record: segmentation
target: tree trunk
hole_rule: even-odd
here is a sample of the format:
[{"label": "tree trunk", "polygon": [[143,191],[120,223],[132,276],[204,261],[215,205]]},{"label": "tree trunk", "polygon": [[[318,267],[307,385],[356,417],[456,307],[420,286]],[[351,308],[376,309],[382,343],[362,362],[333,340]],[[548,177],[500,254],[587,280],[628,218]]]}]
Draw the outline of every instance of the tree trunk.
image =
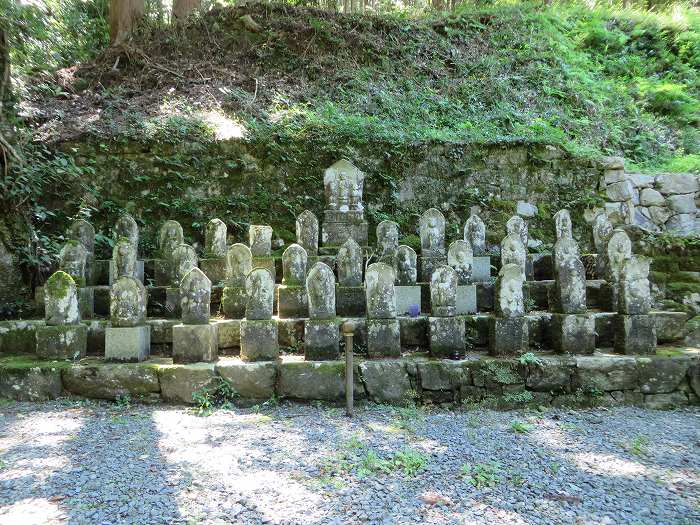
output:
[{"label": "tree trunk", "polygon": [[145,9],[145,0],[111,0],[109,12],[110,38],[111,45],[120,44],[129,34],[140,18],[144,15]]},{"label": "tree trunk", "polygon": [[172,15],[173,19],[183,20],[194,10],[200,7],[201,3],[201,0],[174,0],[172,10]]},{"label": "tree trunk", "polygon": [[9,47],[7,36],[7,32],[5,28],[0,27],[0,122],[3,120],[5,107],[5,101],[9,98],[10,88],[10,70]]}]

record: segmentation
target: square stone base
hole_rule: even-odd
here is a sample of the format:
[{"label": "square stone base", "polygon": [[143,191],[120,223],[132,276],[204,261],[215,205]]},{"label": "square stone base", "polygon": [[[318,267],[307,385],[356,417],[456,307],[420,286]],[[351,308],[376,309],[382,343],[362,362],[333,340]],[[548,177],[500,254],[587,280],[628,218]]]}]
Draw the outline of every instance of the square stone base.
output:
[{"label": "square stone base", "polygon": [[339,344],[340,337],[338,324],[335,319],[329,320],[320,320],[310,319],[305,322],[304,335],[304,354],[306,360],[336,360],[340,357]]},{"label": "square stone base", "polygon": [[183,363],[211,362],[217,360],[218,344],[218,339],[217,328],[215,324],[192,325],[178,324],[173,327],[173,338],[172,355],[174,363]]},{"label": "square stone base", "polygon": [[[136,260],[136,278],[143,283],[145,274],[144,271],[144,260]],[[108,283],[110,286],[115,283],[116,277],[116,271],[113,260],[109,260],[109,278]]]},{"label": "square stone base", "polygon": [[418,257],[418,278],[420,282],[430,283],[433,272],[440,266],[447,264],[447,256],[421,256]]},{"label": "square stone base", "polygon": [[400,357],[401,352],[400,331],[400,325],[398,319],[367,319],[367,341],[368,357],[372,358],[383,357]]},{"label": "square stone base", "polygon": [[140,362],[149,358],[150,352],[150,326],[137,326],[135,327],[107,327],[105,330],[105,359],[109,361]]},{"label": "square stone base", "polygon": [[430,351],[431,356],[439,358],[459,359],[464,356],[466,347],[465,340],[465,322],[463,318],[449,317],[429,317]]},{"label": "square stone base", "polygon": [[360,286],[354,287],[347,287],[336,284],[336,312],[338,316],[351,317],[364,317],[366,314],[366,303],[364,287]]},{"label": "square stone base", "polygon": [[628,315],[618,314],[614,320],[615,344],[615,351],[624,354],[655,354],[657,342],[656,327],[654,317],[650,315]]},{"label": "square stone base", "polygon": [[46,359],[77,359],[85,357],[87,348],[88,328],[86,325],[78,325],[46,326],[38,326],[35,333],[36,341],[36,352],[38,357]]},{"label": "square stone base", "polygon": [[245,289],[241,287],[230,287],[226,286],[223,290],[221,302],[221,311],[225,317],[235,319],[241,319],[245,317],[245,312],[247,295]]},{"label": "square stone base", "polygon": [[416,305],[418,310],[418,315],[420,315],[421,309],[421,286],[417,285],[402,285],[400,286],[395,286],[395,296],[397,312],[397,315],[401,316],[405,315],[409,315],[409,307],[412,305]]},{"label": "square stone base", "polygon": [[368,223],[363,220],[351,222],[352,221],[342,222],[333,222],[325,220],[322,225],[321,232],[321,242],[323,246],[342,246],[349,238],[353,238],[360,246],[366,246],[368,243]]},{"label": "square stone base", "polygon": [[218,258],[201,258],[199,261],[199,267],[210,280],[212,285],[220,284],[226,280],[226,257],[220,257]]},{"label": "square stone base", "polygon": [[592,354],[595,349],[595,320],[592,315],[584,314],[562,314],[555,313],[551,314],[550,331],[553,349],[559,353],[582,354]]},{"label": "square stone base", "polygon": [[529,345],[529,338],[528,321],[526,317],[502,318],[492,317],[489,322],[489,354],[493,356],[520,355],[528,351]]},{"label": "square stone base", "polygon": [[478,282],[490,282],[491,278],[491,260],[490,256],[473,256],[473,262],[471,282],[475,283]]},{"label": "square stone base", "polygon": [[268,270],[272,276],[273,282],[277,282],[276,279],[276,266],[275,259],[271,256],[259,256],[252,258],[252,268],[264,268]]},{"label": "square stone base", "polygon": [[280,318],[304,318],[308,317],[308,297],[306,288],[301,286],[293,286],[281,285],[277,287],[277,294],[278,314]]},{"label": "square stone base", "polygon": [[241,321],[240,330],[240,358],[244,361],[269,361],[274,360],[278,357],[279,351],[277,322],[274,320],[251,320],[245,319]]},{"label": "square stone base", "polygon": [[476,285],[460,285],[457,287],[456,302],[456,315],[462,315],[477,313]]}]

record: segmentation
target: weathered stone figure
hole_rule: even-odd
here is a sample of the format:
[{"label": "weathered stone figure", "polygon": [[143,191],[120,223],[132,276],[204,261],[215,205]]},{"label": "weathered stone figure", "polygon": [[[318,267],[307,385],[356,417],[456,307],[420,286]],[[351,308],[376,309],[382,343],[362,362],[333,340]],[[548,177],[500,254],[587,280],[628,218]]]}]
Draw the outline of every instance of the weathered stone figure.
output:
[{"label": "weathered stone figure", "polygon": [[137,271],[137,260],[136,249],[127,238],[122,237],[114,245],[112,253],[112,257],[114,268],[114,273],[113,277],[115,281],[121,277],[129,277],[138,278]]},{"label": "weathered stone figure", "polygon": [[657,340],[656,324],[653,316],[649,315],[652,304],[648,277],[649,271],[649,259],[637,256],[631,256],[624,260],[620,276],[618,299],[618,314],[614,322],[615,344],[615,351],[626,354],[655,354]]},{"label": "weathered stone figure", "polygon": [[351,237],[342,245],[337,254],[336,263],[338,274],[338,282],[340,286],[349,287],[362,286],[362,273],[363,257],[362,248]]},{"label": "weathered stone figure", "polygon": [[139,229],[137,224],[133,217],[129,213],[124,213],[117,220],[114,227],[114,239],[117,240],[125,236],[132,244],[138,253],[139,237]]},{"label": "weathered stone figure", "polygon": [[247,297],[246,310],[246,318],[241,321],[241,359],[245,361],[258,361],[275,359],[279,353],[278,340],[277,322],[272,319],[273,307],[274,281],[270,272],[263,268],[254,268],[247,277],[246,284]]},{"label": "weathered stone figure", "polygon": [[625,261],[631,257],[632,253],[632,244],[627,234],[622,230],[615,230],[608,241],[607,248],[607,258],[608,270],[607,279],[611,282],[616,283],[620,283],[621,274]]},{"label": "weathered stone figure", "polygon": [[604,278],[608,275],[607,254],[607,249],[608,243],[613,233],[613,226],[608,216],[604,211],[600,211],[594,218],[592,227],[594,244],[597,256],[596,261],[596,272],[598,278]]},{"label": "weathered stone figure", "polygon": [[270,272],[262,268],[255,268],[248,275],[246,281],[246,291],[247,295],[246,312],[246,319],[255,320],[267,320],[271,319],[273,311],[273,305],[274,283]]},{"label": "weathered stone figure", "polygon": [[335,278],[332,270],[324,263],[318,261],[311,269],[306,280],[306,286],[309,298],[309,317],[312,319],[334,319],[336,315],[335,290]]},{"label": "weathered stone figure", "polygon": [[468,242],[471,246],[472,250],[474,256],[482,256],[486,255],[486,230],[485,225],[481,218],[475,213],[472,212],[466,222],[464,228],[464,240]]},{"label": "weathered stone figure", "polygon": [[226,256],[227,248],[227,227],[225,223],[218,218],[214,218],[207,223],[205,234],[205,253],[206,257],[217,258],[222,258]]},{"label": "weathered stone figure", "polygon": [[624,261],[621,273],[619,303],[619,312],[623,314],[634,315],[647,315],[651,309],[652,304],[649,277],[650,260],[648,258],[639,256],[632,256]]},{"label": "weathered stone figure", "polygon": [[161,227],[159,231],[159,245],[160,257],[164,260],[168,261],[172,260],[173,253],[178,246],[184,243],[184,235],[182,227],[179,222],[172,220],[167,220]]},{"label": "weathered stone figure", "polygon": [[282,283],[286,285],[298,286],[306,284],[307,253],[304,248],[297,244],[293,244],[284,250],[282,257],[283,273]]},{"label": "weathered stone figure", "polygon": [[586,286],[585,269],[579,255],[578,247],[572,237],[563,236],[556,242],[555,275],[555,296],[556,309],[559,313],[570,314],[586,313]]},{"label": "weathered stone figure", "polygon": [[458,278],[457,272],[451,266],[441,266],[434,271],[430,285],[431,303],[432,316],[437,317],[451,317],[455,315],[456,311],[456,301]]},{"label": "weathered stone figure", "polygon": [[249,247],[241,243],[236,243],[231,246],[227,253],[227,284],[228,286],[245,288],[246,279],[252,268],[252,254]]},{"label": "weathered stone figure", "polygon": [[568,210],[562,209],[557,212],[554,216],[555,226],[555,231],[556,239],[567,238],[573,238],[572,223],[570,215]]},{"label": "weathered stone figure", "polygon": [[187,244],[181,244],[173,251],[173,261],[174,285],[179,286],[182,280],[187,273],[198,265],[198,258],[196,252],[193,247]]},{"label": "weathered stone figure", "polygon": [[80,323],[81,318],[78,301],[78,293],[76,285],[70,275],[62,271],[56,271],[46,282],[44,286],[45,319],[47,324],[36,328],[36,345],[37,355],[42,358],[61,359],[80,357],[85,357],[87,341],[87,326]]},{"label": "weathered stone figure", "polygon": [[429,319],[430,347],[431,356],[443,358],[459,358],[463,355],[466,346],[465,339],[465,324],[463,319],[455,317],[457,302],[458,276],[456,271],[450,266],[440,266],[433,273],[430,286],[432,315]]},{"label": "weathered stone figure", "polygon": [[296,219],[296,235],[297,243],[306,250],[308,256],[314,256],[318,254],[319,228],[319,222],[316,216],[309,210],[304,210]]},{"label": "weathered stone figure", "polygon": [[393,267],[385,263],[373,263],[366,270],[365,287],[367,311],[367,345],[369,357],[398,357],[400,353],[400,329],[399,322],[396,317],[395,278],[395,272]]},{"label": "weathered stone figure", "polygon": [[324,221],[322,231],[322,241],[325,246],[340,246],[350,237],[363,246],[367,244],[368,226],[364,218],[364,207],[362,198],[365,174],[347,160],[340,160],[324,171],[324,186],[327,206],[324,212]]},{"label": "weathered stone figure", "polygon": [[83,244],[75,240],[68,240],[61,249],[59,256],[59,269],[67,273],[75,282],[79,286],[84,286],[86,282],[85,278],[86,274],[87,252]]},{"label": "weathered stone figure", "polygon": [[419,230],[421,242],[421,255],[426,256],[439,256],[445,254],[445,220],[443,214],[438,210],[434,208],[429,208],[421,217],[419,223]]},{"label": "weathered stone figure", "polygon": [[508,220],[506,224],[506,231],[507,235],[513,234],[517,234],[520,238],[522,244],[527,250],[528,244],[528,237],[529,237],[527,224],[523,218],[517,215],[515,215]]},{"label": "weathered stone figure", "polygon": [[150,327],[145,326],[147,295],[145,287],[138,279],[130,276],[122,276],[115,281],[110,290],[110,326],[105,329],[105,359],[112,361],[142,361],[148,358],[150,351]]},{"label": "weathered stone figure", "polygon": [[525,315],[525,308],[523,290],[524,279],[521,266],[513,263],[507,263],[501,269],[496,284],[496,312],[499,317],[506,318],[510,318],[521,317]]},{"label": "weathered stone figure", "polygon": [[86,265],[85,272],[86,284],[90,285],[94,284],[94,254],[95,232],[94,227],[88,222],[82,219],[78,219],[72,223],[68,231],[68,238],[72,240],[80,242],[86,250]]},{"label": "weathered stone figure", "polygon": [[376,231],[377,243],[379,255],[379,260],[388,264],[394,264],[398,247],[399,233],[399,229],[398,224],[392,221],[382,221],[377,226]]},{"label": "weathered stone figure", "polygon": [[206,362],[216,360],[218,349],[218,339],[216,326],[210,323],[211,281],[198,267],[193,267],[185,274],[180,283],[180,306],[182,323],[173,327],[173,362],[178,363]]},{"label": "weathered stone figure", "polygon": [[46,324],[53,326],[78,324],[80,321],[80,314],[78,305],[77,288],[75,282],[69,274],[63,271],[57,271],[47,280],[44,286],[45,304],[45,316]]},{"label": "weathered stone figure", "polygon": [[496,282],[495,301],[496,316],[492,317],[489,322],[489,336],[490,354],[495,356],[504,355],[518,355],[528,350],[529,334],[527,318],[525,316],[525,310],[523,290],[524,277],[521,266],[517,264],[507,264],[502,266]]},{"label": "weathered stone figure", "polygon": [[525,280],[526,273],[527,255],[525,246],[522,242],[522,238],[518,233],[514,232],[507,235],[503,240],[501,244],[501,265],[504,266],[514,264],[521,268],[523,280]]},{"label": "weathered stone figure", "polygon": [[396,284],[403,286],[411,286],[416,284],[417,280],[417,256],[415,251],[410,246],[402,245],[397,248],[396,267],[397,274],[396,277]]},{"label": "weathered stone figure", "polygon": [[269,226],[263,225],[251,225],[249,228],[249,245],[253,257],[269,257],[271,254],[271,245],[273,229]]},{"label": "weathered stone figure", "polygon": [[192,325],[203,324],[208,324],[210,317],[211,283],[207,276],[198,268],[194,267],[184,276],[180,284],[181,317],[184,324]]},{"label": "weathered stone figure", "polygon": [[457,275],[459,284],[464,285],[471,283],[473,264],[473,256],[472,249],[468,242],[461,240],[457,240],[450,244],[448,251],[448,257],[447,261],[448,265],[454,269]]}]

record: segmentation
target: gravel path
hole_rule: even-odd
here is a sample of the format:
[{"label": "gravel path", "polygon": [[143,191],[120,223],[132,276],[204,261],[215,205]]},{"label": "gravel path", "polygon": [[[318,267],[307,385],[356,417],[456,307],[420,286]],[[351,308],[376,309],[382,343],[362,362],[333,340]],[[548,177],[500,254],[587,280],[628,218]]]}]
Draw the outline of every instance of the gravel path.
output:
[{"label": "gravel path", "polygon": [[311,524],[418,523],[447,524],[616,523],[683,524],[700,523],[700,409],[660,412],[629,408],[609,410],[528,412],[417,410],[371,406],[359,409],[357,417],[349,421],[338,408],[292,404],[254,409],[219,410],[204,418],[187,409],[162,406],[125,406],[108,403],[61,401],[49,403],[21,403],[2,406],[0,420],[0,524],[70,523],[91,524],[224,524]]}]

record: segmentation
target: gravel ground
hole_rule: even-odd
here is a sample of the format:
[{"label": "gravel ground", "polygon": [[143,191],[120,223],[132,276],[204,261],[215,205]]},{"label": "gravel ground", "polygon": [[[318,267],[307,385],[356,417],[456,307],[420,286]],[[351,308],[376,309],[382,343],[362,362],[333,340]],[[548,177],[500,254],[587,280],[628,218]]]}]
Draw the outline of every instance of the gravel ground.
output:
[{"label": "gravel ground", "polygon": [[112,524],[224,524],[308,524],[411,523],[456,524],[613,523],[688,524],[700,522],[700,409],[660,412],[629,408],[579,411],[517,412],[422,410],[367,406],[349,421],[338,408],[292,404],[248,409],[220,410],[204,418],[187,409],[163,406],[126,406],[108,403],[59,401],[50,403],[20,403],[2,406],[0,420],[0,524],[19,525],[46,523]]}]

